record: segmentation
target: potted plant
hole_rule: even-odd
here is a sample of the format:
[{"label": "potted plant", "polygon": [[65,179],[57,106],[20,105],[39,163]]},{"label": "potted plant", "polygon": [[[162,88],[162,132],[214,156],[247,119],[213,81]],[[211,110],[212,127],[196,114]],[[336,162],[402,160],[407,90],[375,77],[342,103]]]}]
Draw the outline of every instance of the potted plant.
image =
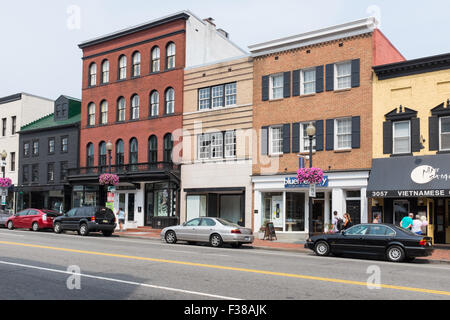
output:
[{"label": "potted plant", "polygon": [[0,178],[0,187],[3,188],[9,188],[12,184],[12,180],[9,178]]},{"label": "potted plant", "polygon": [[119,178],[117,175],[113,174],[102,174],[101,176],[100,174],[99,181],[100,185],[107,186],[117,186],[119,183]]},{"label": "potted plant", "polygon": [[323,171],[319,168],[300,168],[297,172],[297,176],[300,184],[319,184],[322,182],[324,175]]}]

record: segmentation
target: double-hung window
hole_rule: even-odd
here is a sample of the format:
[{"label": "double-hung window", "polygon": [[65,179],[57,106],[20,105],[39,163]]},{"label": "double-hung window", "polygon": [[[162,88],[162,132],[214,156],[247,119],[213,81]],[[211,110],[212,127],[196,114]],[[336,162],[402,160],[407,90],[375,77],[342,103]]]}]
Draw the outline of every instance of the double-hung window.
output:
[{"label": "double-hung window", "polygon": [[211,98],[210,92],[210,88],[202,88],[204,89],[199,89],[199,110],[210,109],[211,107],[211,102],[210,98]]},{"label": "double-hung window", "polygon": [[103,101],[101,104],[101,123],[102,125],[106,125],[108,122],[108,105],[107,101]]},{"label": "double-hung window", "polygon": [[270,78],[270,86],[271,88],[270,93],[270,100],[280,99],[283,98],[284,85],[283,80],[283,74],[280,74],[276,75],[272,75]]},{"label": "double-hung window", "polygon": [[236,157],[236,131],[232,130],[234,131],[227,131],[225,134],[225,158],[231,158]]},{"label": "double-hung window", "polygon": [[68,151],[68,138],[66,135],[65,137],[61,137],[61,153],[67,153]]},{"label": "double-hung window", "polygon": [[237,104],[237,97],[236,99],[237,92],[236,83],[225,84],[225,106],[232,106]]},{"label": "double-hung window", "polygon": [[48,154],[52,155],[53,154],[55,153],[55,139],[53,138],[49,138],[48,143]]},{"label": "double-hung window", "polygon": [[210,157],[210,139],[209,134],[202,134],[198,136],[198,157],[200,160],[209,159]]},{"label": "double-hung window", "polygon": [[223,107],[224,105],[224,87],[222,86],[217,86],[212,88],[212,107],[214,108]]},{"label": "double-hung window", "polygon": [[54,163],[48,163],[47,168],[47,182],[49,183],[53,183],[55,180],[55,168]]},{"label": "double-hung window", "polygon": [[96,107],[94,103],[90,103],[88,107],[88,126],[95,126],[95,111]]},{"label": "double-hung window", "polygon": [[125,121],[125,115],[126,103],[125,98],[121,97],[118,101],[117,112],[117,120],[118,122],[122,122]]},{"label": "double-hung window", "polygon": [[139,112],[140,104],[140,100],[138,95],[134,95],[132,98],[131,103],[131,120],[135,120],[139,119]]},{"label": "double-hung window", "polygon": [[[310,141],[309,137],[307,133],[307,129],[309,125],[309,121],[308,123],[301,123],[300,126],[300,133],[301,137],[300,142],[300,152],[302,153],[306,153],[310,151]],[[315,137],[314,135],[312,144],[313,148],[313,152],[315,152],[316,148],[316,135]]]},{"label": "double-hung window", "polygon": [[316,69],[314,68],[312,69],[302,70],[301,73],[301,94],[304,95],[312,94],[316,93]]},{"label": "double-hung window", "polygon": [[135,52],[133,55],[132,60],[133,58],[133,77],[137,77],[140,76],[141,72],[141,55],[139,52]]},{"label": "double-hung window", "polygon": [[39,156],[39,141],[37,140],[38,141],[33,141],[33,148],[32,155],[35,156]]},{"label": "double-hung window", "polygon": [[119,59],[119,73],[118,77],[120,81],[121,80],[126,79],[127,73],[127,60],[126,56],[121,56]]},{"label": "double-hung window", "polygon": [[211,136],[211,158],[214,159],[223,158],[223,133],[221,132],[217,133],[212,133]]},{"label": "double-hung window", "polygon": [[352,119],[350,118],[346,118],[342,119],[336,119],[335,122],[335,150],[347,150],[352,148]]},{"label": "double-hung window", "polygon": [[270,155],[279,155],[283,154],[283,128],[282,126],[278,126],[276,127],[270,127],[269,143],[270,149]]},{"label": "double-hung window", "polygon": [[92,63],[89,68],[89,86],[95,86],[97,81],[97,65],[94,63]]},{"label": "double-hung window", "polygon": [[450,117],[441,117],[440,120],[440,131],[439,129],[440,135],[440,150],[443,151],[450,151]]},{"label": "double-hung window", "polygon": [[335,85],[334,87],[338,90],[343,89],[347,89],[351,88],[351,81],[352,65],[351,61],[335,64]]},{"label": "double-hung window", "polygon": [[102,84],[110,83],[109,82],[109,62],[110,61],[106,60],[102,63]]},{"label": "double-hung window", "polygon": [[411,153],[411,121],[399,121],[393,123],[393,154],[407,154]]},{"label": "double-hung window", "polygon": [[157,117],[159,113],[159,94],[157,91],[153,91],[155,92],[152,92],[150,100],[151,100],[151,117]]}]

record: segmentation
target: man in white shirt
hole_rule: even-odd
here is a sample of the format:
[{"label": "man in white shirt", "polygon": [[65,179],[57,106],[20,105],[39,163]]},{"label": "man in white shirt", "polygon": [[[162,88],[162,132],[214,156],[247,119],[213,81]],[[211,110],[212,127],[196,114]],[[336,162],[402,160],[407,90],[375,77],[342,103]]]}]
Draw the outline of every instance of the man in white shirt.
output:
[{"label": "man in white shirt", "polygon": [[412,229],[411,231],[419,235],[422,235],[422,227],[423,223],[420,216],[418,215],[416,215],[416,219],[414,220],[413,221]]},{"label": "man in white shirt", "polygon": [[335,233],[338,233],[339,232],[338,225],[339,220],[338,213],[337,211],[334,211],[334,214],[332,220],[333,230],[331,230]]}]

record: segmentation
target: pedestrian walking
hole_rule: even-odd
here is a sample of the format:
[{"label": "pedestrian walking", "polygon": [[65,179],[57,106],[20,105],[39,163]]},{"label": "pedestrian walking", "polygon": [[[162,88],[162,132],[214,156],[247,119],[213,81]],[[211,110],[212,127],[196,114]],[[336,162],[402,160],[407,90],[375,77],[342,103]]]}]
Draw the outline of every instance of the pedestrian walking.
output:
[{"label": "pedestrian walking", "polygon": [[346,230],[353,226],[353,223],[352,223],[350,215],[347,213],[345,213],[344,216],[344,221],[343,230]]},{"label": "pedestrian walking", "polygon": [[377,224],[381,223],[380,218],[378,214],[377,213],[374,217],[373,222],[373,224]]},{"label": "pedestrian walking", "polygon": [[421,216],[422,225],[421,227],[422,231],[422,235],[427,235],[428,231],[427,233],[427,227],[429,223],[428,222],[426,216]]},{"label": "pedestrian walking", "polygon": [[119,208],[118,212],[116,213],[118,217],[119,225],[120,229],[119,232],[123,232],[123,226],[125,223],[125,213],[123,209],[124,208]]},{"label": "pedestrian walking", "polygon": [[422,227],[423,223],[422,223],[420,215],[416,215],[415,220],[414,218],[413,223],[411,231],[419,235],[422,235]]},{"label": "pedestrian walking", "polygon": [[338,212],[336,211],[334,211],[332,221],[333,228],[333,232],[336,233],[340,232],[342,228],[343,221],[340,217],[339,219]]},{"label": "pedestrian walking", "polygon": [[404,217],[401,221],[400,224],[401,227],[405,229],[411,230],[413,225],[413,219],[414,215],[413,213],[409,213],[409,215]]}]

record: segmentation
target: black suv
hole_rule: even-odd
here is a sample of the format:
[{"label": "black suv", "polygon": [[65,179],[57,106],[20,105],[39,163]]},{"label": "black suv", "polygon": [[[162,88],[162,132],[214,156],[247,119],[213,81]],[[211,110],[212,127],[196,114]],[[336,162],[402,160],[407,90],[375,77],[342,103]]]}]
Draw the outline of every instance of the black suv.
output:
[{"label": "black suv", "polygon": [[98,207],[88,207],[74,208],[72,209],[62,216],[55,218],[53,223],[54,227],[54,232],[59,234],[66,230],[71,231],[77,231],[80,236],[88,236],[90,232],[102,232],[104,236],[108,237],[112,235],[116,227],[116,221],[114,213],[108,208],[96,206]]}]

